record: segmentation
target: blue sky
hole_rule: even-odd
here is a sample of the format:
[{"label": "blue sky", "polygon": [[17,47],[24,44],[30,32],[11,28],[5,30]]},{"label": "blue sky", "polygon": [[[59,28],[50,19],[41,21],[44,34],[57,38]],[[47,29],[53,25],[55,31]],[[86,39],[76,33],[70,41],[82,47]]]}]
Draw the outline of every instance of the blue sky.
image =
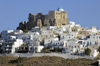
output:
[{"label": "blue sky", "polygon": [[0,0],[0,32],[4,30],[10,29],[15,30],[18,26],[21,21],[28,21],[28,14],[30,13],[34,13],[32,14],[42,12],[44,14],[48,14],[48,11],[52,10],[56,10],[58,7],[62,7],[62,8],[66,9],[66,10],[68,13],[68,17],[70,21],[73,21],[77,23],[75,24],[79,24],[83,26],[81,27],[88,27],[90,28],[92,26],[96,26],[99,30],[100,28],[100,0]]}]

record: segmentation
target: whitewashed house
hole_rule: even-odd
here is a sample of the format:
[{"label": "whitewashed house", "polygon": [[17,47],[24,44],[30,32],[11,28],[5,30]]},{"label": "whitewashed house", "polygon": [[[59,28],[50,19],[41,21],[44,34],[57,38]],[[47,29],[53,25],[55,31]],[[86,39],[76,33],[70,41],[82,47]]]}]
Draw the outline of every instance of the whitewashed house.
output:
[{"label": "whitewashed house", "polygon": [[70,48],[72,54],[79,54],[83,55],[84,53],[84,49],[83,45],[79,44],[73,44]]},{"label": "whitewashed house", "polygon": [[60,35],[60,40],[67,39],[67,34],[65,33],[61,34]]},{"label": "whitewashed house", "polygon": [[29,46],[29,52],[36,53],[41,52],[41,50],[45,47],[40,45],[38,46]]},{"label": "whitewashed house", "polygon": [[6,40],[7,40],[10,35],[13,35],[14,30],[4,30],[6,31],[2,31],[1,39]]},{"label": "whitewashed house", "polygon": [[17,48],[21,46],[23,44],[23,40],[21,39],[17,39],[15,40],[10,40],[3,42],[3,46],[2,46],[4,54],[5,53],[15,53]]},{"label": "whitewashed house", "polygon": [[51,44],[52,48],[53,49],[58,47],[61,48],[66,48],[67,44],[67,41],[66,40],[62,40],[60,41],[56,41],[52,42],[52,46]]},{"label": "whitewashed house", "polygon": [[56,30],[60,27],[58,26],[45,26],[47,27],[42,27],[45,28],[47,30]]},{"label": "whitewashed house", "polygon": [[85,44],[90,45],[100,45],[100,35],[93,34],[89,36],[85,39],[87,40],[83,40],[85,41]]},{"label": "whitewashed house", "polygon": [[89,45],[88,47],[91,51],[90,56],[93,57],[98,57],[96,56],[100,53],[97,51],[99,47],[98,45]]},{"label": "whitewashed house", "polygon": [[95,34],[97,33],[97,28],[95,27],[91,27],[90,31]]},{"label": "whitewashed house", "polygon": [[45,47],[50,46],[48,45],[52,45],[52,42],[57,41],[58,41],[58,38],[46,38],[45,40],[44,38],[44,43]]},{"label": "whitewashed house", "polygon": [[84,53],[84,46],[80,43],[77,42],[79,41],[72,39],[71,39],[67,41],[67,48],[68,48],[70,53],[73,54],[79,54],[83,55]]},{"label": "whitewashed house", "polygon": [[66,40],[67,38],[67,40],[72,39],[76,39],[78,32],[70,32],[67,36]]}]

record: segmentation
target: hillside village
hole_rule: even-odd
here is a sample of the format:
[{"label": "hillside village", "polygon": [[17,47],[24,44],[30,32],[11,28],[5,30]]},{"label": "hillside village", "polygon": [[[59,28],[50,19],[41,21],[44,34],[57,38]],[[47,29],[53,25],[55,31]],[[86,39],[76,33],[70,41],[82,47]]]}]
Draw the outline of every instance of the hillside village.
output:
[{"label": "hillside village", "polygon": [[[60,8],[58,8],[57,11],[50,11],[48,15],[44,15],[40,16],[35,14],[36,15],[29,14],[29,21],[27,21],[21,22],[17,28],[17,30],[6,30],[2,31],[0,43],[1,50],[0,52],[3,53],[34,53],[38,53],[42,52],[43,53],[54,52],[69,53],[73,55],[88,55],[92,57],[96,57],[99,53],[98,48],[99,50],[100,42],[100,30],[99,30],[95,27],[94,26],[90,28],[85,27],[81,27],[81,25],[79,24],[75,24],[75,22],[69,21],[67,17],[67,13],[64,9]],[[90,54],[86,54],[86,49],[90,49]]]}]

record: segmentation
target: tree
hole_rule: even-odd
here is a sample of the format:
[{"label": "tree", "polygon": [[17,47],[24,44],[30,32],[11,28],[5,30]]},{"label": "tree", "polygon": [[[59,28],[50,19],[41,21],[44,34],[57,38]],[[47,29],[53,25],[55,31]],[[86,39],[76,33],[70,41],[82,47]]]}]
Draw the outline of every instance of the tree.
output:
[{"label": "tree", "polygon": [[40,13],[38,13],[39,16],[40,14],[40,16],[44,14]]},{"label": "tree", "polygon": [[39,44],[44,45],[44,40]]},{"label": "tree", "polygon": [[28,33],[29,30],[25,29],[23,31],[24,33]]},{"label": "tree", "polygon": [[85,48],[85,55],[90,55],[91,51],[88,47],[86,50]]},{"label": "tree", "polygon": [[59,38],[60,41],[60,37],[59,33],[57,37]]},{"label": "tree", "polygon": [[3,50],[1,48],[2,46],[0,44],[0,52],[1,54]]},{"label": "tree", "polygon": [[99,45],[98,51],[100,52],[100,47]]},{"label": "tree", "polygon": [[47,26],[47,24],[42,25],[45,26]]},{"label": "tree", "polygon": [[61,52],[63,50],[61,48],[57,47],[56,48],[55,47],[53,51],[56,52]]},{"label": "tree", "polygon": [[50,53],[50,49],[48,48],[44,48],[40,51],[43,53]]}]

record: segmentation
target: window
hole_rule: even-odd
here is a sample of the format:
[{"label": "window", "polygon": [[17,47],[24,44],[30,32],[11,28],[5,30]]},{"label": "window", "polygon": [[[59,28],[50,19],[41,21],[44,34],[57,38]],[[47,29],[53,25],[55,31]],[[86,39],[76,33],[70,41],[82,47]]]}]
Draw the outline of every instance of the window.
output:
[{"label": "window", "polygon": [[92,44],[90,41],[90,46]]},{"label": "window", "polygon": [[83,46],[84,48],[84,45]]},{"label": "window", "polygon": [[29,49],[32,50],[32,47]]},{"label": "window", "polygon": [[95,42],[95,46],[97,44],[96,40]]},{"label": "window", "polygon": [[57,42],[56,45],[57,47]]},{"label": "window", "polygon": [[89,42],[86,43],[89,44]]},{"label": "window", "polygon": [[63,37],[64,39],[64,36]]}]

